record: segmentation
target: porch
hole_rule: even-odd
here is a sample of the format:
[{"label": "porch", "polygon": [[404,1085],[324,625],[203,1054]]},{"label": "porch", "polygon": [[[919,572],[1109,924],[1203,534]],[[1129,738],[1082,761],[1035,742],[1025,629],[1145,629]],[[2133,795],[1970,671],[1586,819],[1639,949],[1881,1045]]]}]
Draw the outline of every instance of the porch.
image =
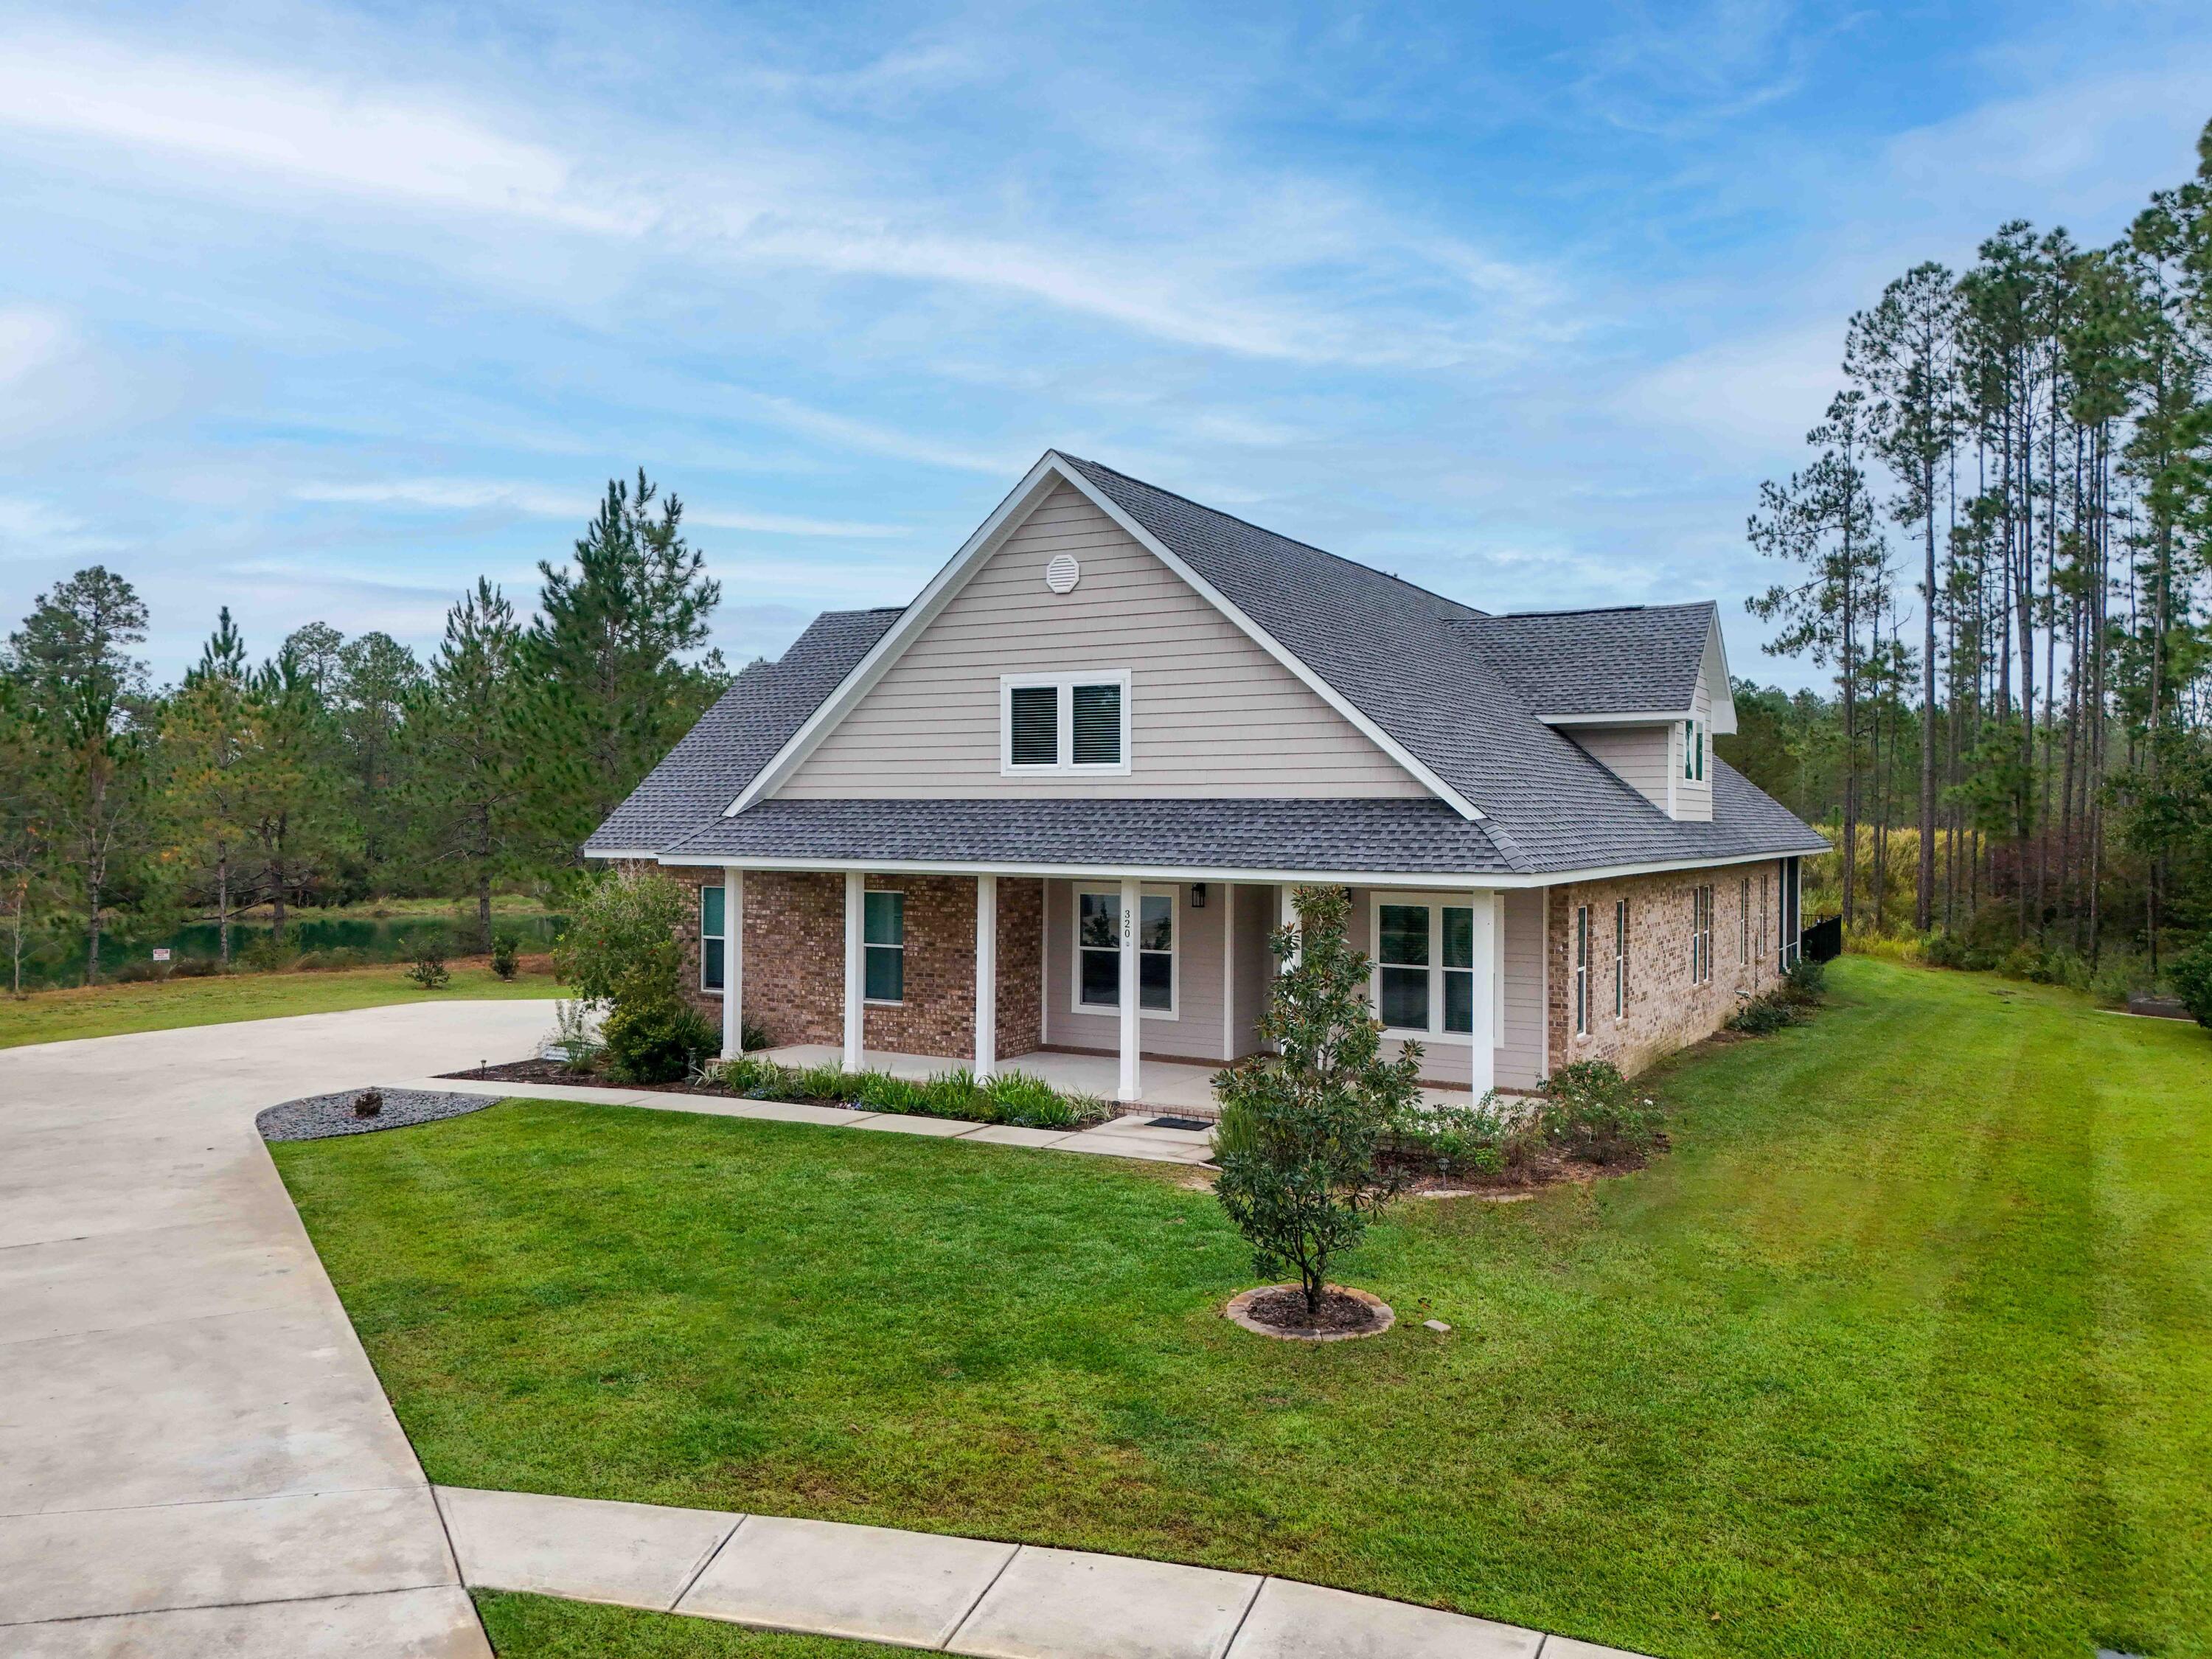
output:
[{"label": "porch", "polygon": [[[764,1030],[772,1057],[793,1064],[836,1063],[918,1077],[964,1066],[980,1076],[1018,1068],[1061,1088],[1167,1113],[1212,1111],[1212,1078],[1223,1066],[1264,1050],[1257,1029],[1279,968],[1270,941],[1289,921],[1296,882],[1212,882],[927,872],[768,870],[696,867],[699,1000],[721,1020],[726,1054],[736,1053],[746,1022]],[[1393,1030],[1386,1051],[1419,1037],[1425,1088],[1439,1102],[1533,1084],[1541,1071],[1544,1010],[1541,895],[1435,885],[1431,889],[1352,888],[1353,944],[1378,962],[1374,994]]]}]

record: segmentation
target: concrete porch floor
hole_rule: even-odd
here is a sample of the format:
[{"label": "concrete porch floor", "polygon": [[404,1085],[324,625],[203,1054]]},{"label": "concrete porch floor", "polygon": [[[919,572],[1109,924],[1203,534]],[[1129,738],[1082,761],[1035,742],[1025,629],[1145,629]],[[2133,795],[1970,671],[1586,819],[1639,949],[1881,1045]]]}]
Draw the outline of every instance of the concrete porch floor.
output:
[{"label": "concrete porch floor", "polygon": [[[1196,1110],[1210,1116],[1217,1110],[1212,1079],[1220,1068],[1217,1064],[1145,1059],[1140,1072],[1141,1100],[1124,1110],[1170,1112]],[[1112,1056],[1037,1050],[998,1062],[1002,1071],[1018,1071],[1038,1078],[1062,1092],[1090,1094],[1112,1101],[1118,1084],[1118,1060]],[[923,1055],[872,1049],[863,1051],[863,1068],[917,1080],[973,1066],[972,1059]],[[763,1057],[787,1066],[805,1067],[839,1062],[843,1051],[832,1044],[796,1044],[760,1051]],[[1468,1090],[1425,1087],[1422,1097],[1431,1104],[1467,1103]]]}]

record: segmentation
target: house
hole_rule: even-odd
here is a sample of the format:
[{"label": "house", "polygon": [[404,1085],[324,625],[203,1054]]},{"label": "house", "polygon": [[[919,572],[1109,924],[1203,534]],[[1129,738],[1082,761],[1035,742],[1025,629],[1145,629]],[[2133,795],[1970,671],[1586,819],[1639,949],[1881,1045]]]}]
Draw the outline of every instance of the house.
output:
[{"label": "house", "polygon": [[781,1048],[858,1066],[906,1056],[988,1072],[1021,1057],[1091,1056],[1091,1078],[1121,1100],[1201,1100],[1210,1072],[1250,1052],[1274,964],[1269,944],[1299,883],[1348,886],[1357,945],[1374,959],[1374,1001],[1392,1042],[1420,1041],[1425,1080],[1440,1089],[1529,1088],[1565,1061],[1603,1056],[1630,1071],[1712,1031],[1787,967],[1799,932],[1798,860],[1827,843],[1711,752],[1735,723],[1723,639],[1710,602],[1494,617],[1088,461],[1048,452],[909,605],[821,616],[777,661],[755,663],[589,840],[590,857],[656,864],[698,890],[686,971],[735,1052],[741,1012]]}]

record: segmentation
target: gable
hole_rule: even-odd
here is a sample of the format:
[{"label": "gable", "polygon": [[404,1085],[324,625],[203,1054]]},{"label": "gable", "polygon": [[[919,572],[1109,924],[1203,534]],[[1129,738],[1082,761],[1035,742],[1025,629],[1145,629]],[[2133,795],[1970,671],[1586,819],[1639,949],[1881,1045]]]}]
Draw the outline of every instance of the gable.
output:
[{"label": "gable", "polygon": [[[1079,491],[1061,481],[1035,505],[773,793],[776,798],[1152,797],[1285,797],[1428,796],[1423,784]],[[1130,772],[1109,777],[1001,777],[1000,677],[1011,674],[1123,669],[1130,672]],[[1063,553],[1079,562],[1080,580],[1065,595],[1046,586],[1045,566]]]}]

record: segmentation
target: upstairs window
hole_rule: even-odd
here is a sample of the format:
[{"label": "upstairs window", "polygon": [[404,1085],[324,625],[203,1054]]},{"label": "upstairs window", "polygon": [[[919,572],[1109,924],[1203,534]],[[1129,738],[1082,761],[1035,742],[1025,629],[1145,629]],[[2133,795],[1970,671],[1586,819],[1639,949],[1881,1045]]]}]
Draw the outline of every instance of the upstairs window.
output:
[{"label": "upstairs window", "polygon": [[1129,769],[1129,672],[1122,670],[1073,674],[1002,676],[1002,775],[1127,775]]},{"label": "upstairs window", "polygon": [[1687,781],[1703,781],[1705,776],[1705,752],[1706,733],[1703,721],[1691,720],[1682,723],[1682,777]]}]

